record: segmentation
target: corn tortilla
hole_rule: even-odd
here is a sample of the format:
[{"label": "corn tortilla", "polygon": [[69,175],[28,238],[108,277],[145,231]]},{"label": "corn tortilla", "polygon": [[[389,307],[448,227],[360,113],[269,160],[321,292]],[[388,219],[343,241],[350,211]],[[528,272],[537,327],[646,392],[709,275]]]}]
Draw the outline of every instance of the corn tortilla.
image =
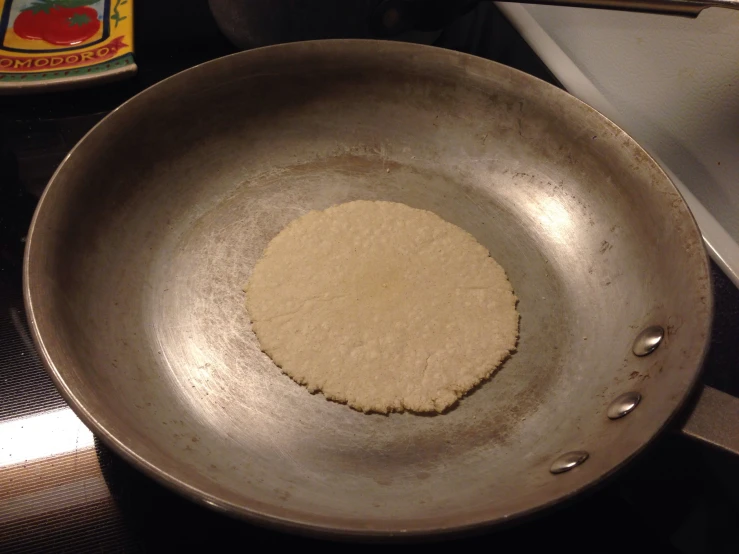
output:
[{"label": "corn tortilla", "polygon": [[320,391],[327,397],[361,411],[386,413],[391,411],[442,412],[489,375],[515,350],[518,334],[517,299],[502,267],[472,235],[430,212],[398,203],[379,201],[355,201],[308,213],[290,223],[269,243],[245,287],[247,309],[262,349],[286,374],[312,392]]}]

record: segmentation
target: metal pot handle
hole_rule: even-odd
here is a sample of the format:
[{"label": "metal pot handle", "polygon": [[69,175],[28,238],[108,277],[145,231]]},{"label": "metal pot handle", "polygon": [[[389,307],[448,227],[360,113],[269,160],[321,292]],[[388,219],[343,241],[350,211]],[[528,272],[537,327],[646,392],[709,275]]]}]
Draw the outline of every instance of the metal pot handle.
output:
[{"label": "metal pot handle", "polygon": [[597,8],[669,15],[679,15],[689,17],[697,17],[702,10],[711,7],[719,7],[733,9],[739,9],[739,0],[518,0],[518,3]]},{"label": "metal pot handle", "polygon": [[700,441],[739,455],[739,399],[705,384],[697,393],[694,401],[694,405],[679,428],[684,435]]}]

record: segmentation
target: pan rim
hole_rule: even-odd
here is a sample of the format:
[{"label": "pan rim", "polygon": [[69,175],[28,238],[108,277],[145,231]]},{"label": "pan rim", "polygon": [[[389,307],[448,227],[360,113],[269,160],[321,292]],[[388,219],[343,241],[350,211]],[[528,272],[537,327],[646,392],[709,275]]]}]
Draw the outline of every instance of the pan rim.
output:
[{"label": "pan rim", "polygon": [[[386,48],[431,54],[443,50],[430,46],[361,39],[332,39],[275,45],[233,54],[197,65],[169,77],[140,92],[116,108],[92,128],[72,149],[54,173],[40,199],[29,228],[23,266],[23,292],[27,316],[32,336],[45,368],[63,397],[75,413],[104,443],[130,463],[158,482],[191,500],[226,514],[283,530],[330,538],[356,538],[393,539],[456,534],[499,525],[533,515],[593,488],[612,476],[647,448],[669,425],[685,405],[701,376],[702,368],[708,349],[713,320],[714,303],[708,256],[701,240],[701,274],[707,277],[708,295],[705,327],[706,337],[698,357],[699,363],[688,385],[676,401],[674,409],[651,436],[619,463],[583,485],[572,488],[548,502],[510,513],[493,520],[471,516],[468,522],[446,527],[424,527],[422,519],[418,528],[406,529],[392,526],[393,521],[383,521],[383,527],[365,528],[358,519],[334,519],[335,523],[327,523],[325,516],[319,519],[304,511],[302,518],[281,515],[248,503],[247,501],[237,504],[189,484],[130,447],[91,412],[76,395],[74,388],[65,380],[64,371],[58,367],[48,349],[39,326],[31,266],[39,220],[49,201],[48,197],[56,182],[59,174],[70,158],[95,134],[97,129],[108,124],[113,114],[155,90],[187,74],[193,74],[212,64],[218,64],[227,59],[257,55],[270,51],[276,52],[308,47],[341,46],[344,50],[359,49]],[[479,66],[493,64],[536,85],[548,87],[594,114],[624,137],[656,168],[663,179],[679,196],[692,223],[691,232],[700,238],[700,231],[693,215],[679,191],[664,170],[633,138],[600,112],[566,92],[536,77],[502,64],[460,52],[444,51],[447,55]]]}]

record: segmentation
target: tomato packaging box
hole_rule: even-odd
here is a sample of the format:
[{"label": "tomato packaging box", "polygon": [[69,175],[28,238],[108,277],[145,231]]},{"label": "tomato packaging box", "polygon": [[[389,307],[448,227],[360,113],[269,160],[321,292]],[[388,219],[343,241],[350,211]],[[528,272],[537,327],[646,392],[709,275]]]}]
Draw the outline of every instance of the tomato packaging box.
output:
[{"label": "tomato packaging box", "polygon": [[133,0],[0,0],[0,92],[26,92],[76,87],[131,76],[137,71],[133,55]]}]

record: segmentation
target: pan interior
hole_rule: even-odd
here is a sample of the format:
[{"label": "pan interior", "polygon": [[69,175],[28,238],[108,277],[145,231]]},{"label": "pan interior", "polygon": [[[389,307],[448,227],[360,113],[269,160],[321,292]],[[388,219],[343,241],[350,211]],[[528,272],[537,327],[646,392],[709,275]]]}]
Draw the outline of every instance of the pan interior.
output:
[{"label": "pan interior", "polygon": [[[237,55],[185,72],[130,101],[94,130],[62,166],[41,204],[29,246],[26,287],[33,325],[58,384],[86,420],[112,444],[174,487],[240,515],[252,515],[331,531],[359,533],[432,531],[500,520],[558,500],[618,467],[662,427],[696,378],[708,329],[711,295],[700,237],[680,197],[655,164],[621,130],[564,93],[508,68],[455,53],[407,45],[346,41],[285,46]],[[286,377],[259,349],[245,310],[242,288],[267,242],[293,219],[309,211],[356,199],[390,200],[429,210],[473,234],[506,270],[519,300],[521,336],[517,352],[496,374],[443,416],[365,415],[311,393]],[[639,329],[657,323],[670,330],[664,345],[648,358],[633,357],[630,346]],[[610,400],[629,389],[641,392],[645,400],[630,417],[613,422],[604,415]],[[554,457],[571,450],[588,450],[591,459],[570,474],[554,476],[547,471]]]}]

